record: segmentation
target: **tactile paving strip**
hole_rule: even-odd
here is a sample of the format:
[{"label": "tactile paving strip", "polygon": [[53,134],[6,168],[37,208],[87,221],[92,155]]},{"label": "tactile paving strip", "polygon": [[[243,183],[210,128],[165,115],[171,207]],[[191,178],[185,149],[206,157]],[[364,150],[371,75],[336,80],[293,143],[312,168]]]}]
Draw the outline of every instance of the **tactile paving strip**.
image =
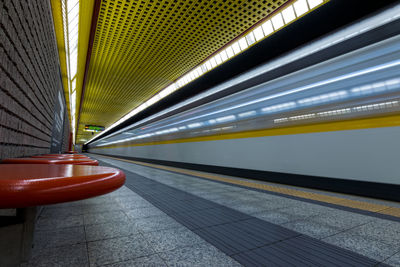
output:
[{"label": "tactile paving strip", "polygon": [[[323,242],[277,225],[270,223],[186,192],[125,170],[127,181],[125,185],[171,217],[191,230],[208,242],[236,260],[245,266],[264,266],[268,264],[273,266],[376,266],[379,262],[355,253]],[[101,165],[110,165],[104,163]]]}]

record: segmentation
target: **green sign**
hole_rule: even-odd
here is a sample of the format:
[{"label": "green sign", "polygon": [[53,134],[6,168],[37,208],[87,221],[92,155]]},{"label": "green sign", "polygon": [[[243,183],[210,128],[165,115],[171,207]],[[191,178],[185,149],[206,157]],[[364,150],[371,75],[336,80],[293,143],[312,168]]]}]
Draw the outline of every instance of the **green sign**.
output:
[{"label": "green sign", "polygon": [[104,126],[87,125],[85,125],[85,126],[85,131],[97,132],[104,131],[105,127],[104,129]]}]

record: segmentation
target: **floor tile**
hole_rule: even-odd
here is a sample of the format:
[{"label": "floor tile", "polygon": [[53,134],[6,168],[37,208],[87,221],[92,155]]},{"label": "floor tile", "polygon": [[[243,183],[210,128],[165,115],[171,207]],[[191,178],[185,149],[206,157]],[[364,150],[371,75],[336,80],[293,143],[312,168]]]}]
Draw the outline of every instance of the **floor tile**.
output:
[{"label": "floor tile", "polygon": [[141,267],[167,267],[167,266],[163,260],[157,255],[150,255],[152,256],[147,256],[138,258],[134,260],[126,261],[109,265],[106,266],[108,267],[136,267],[134,266]]},{"label": "floor tile", "polygon": [[291,222],[299,220],[304,219],[304,216],[293,215],[288,213],[282,212],[278,209],[274,209],[276,210],[265,211],[257,213],[253,213],[252,216],[259,219],[265,220],[265,221],[280,225],[290,222]]},{"label": "floor tile", "polygon": [[133,219],[143,218],[153,216],[158,216],[165,215],[165,213],[160,210],[159,209],[152,206],[148,207],[143,207],[135,209],[127,210],[126,213],[128,216],[129,217]]},{"label": "floor tile", "polygon": [[97,213],[107,212],[121,210],[124,208],[117,202],[115,201],[110,203],[95,204],[91,204],[83,205],[82,208],[84,214]]},{"label": "floor tile", "polygon": [[330,226],[339,228],[344,230],[352,228],[361,225],[365,224],[373,220],[375,218],[365,215],[363,215],[336,209],[330,209],[330,211],[324,214],[315,216],[311,218],[312,221],[322,223]]},{"label": "floor tile", "polygon": [[263,200],[259,201],[244,201],[241,203],[236,203],[232,205],[226,205],[229,207],[247,214],[251,214],[260,212],[271,209],[269,201]]},{"label": "floor tile", "polygon": [[370,238],[376,240],[398,247],[400,251],[400,223],[375,218],[375,219],[368,223],[352,229],[352,233]]},{"label": "floor tile", "polygon": [[45,207],[40,215],[40,216],[45,217],[51,217],[56,218],[54,217],[63,218],[70,216],[81,215],[85,213],[85,210],[82,209],[82,206],[73,206],[69,207]]},{"label": "floor tile", "polygon": [[27,266],[32,267],[55,267],[53,266],[62,267],[84,267],[88,266],[88,260],[86,244],[78,244],[76,245],[68,246],[52,248],[45,249],[40,252],[42,253],[32,255],[32,256]]},{"label": "floor tile", "polygon": [[195,246],[180,248],[174,250],[159,254],[161,258],[163,258],[169,266],[222,266],[241,266],[240,264],[214,247],[207,244],[200,244]]},{"label": "floor tile", "polygon": [[130,197],[126,197],[128,198],[118,200],[120,204],[123,209],[135,209],[145,207],[149,207],[153,205],[141,197],[141,199],[135,198],[137,199],[131,199]]},{"label": "floor tile", "polygon": [[128,217],[127,216],[124,212],[120,211],[112,211],[108,212],[97,213],[85,214],[84,217],[84,221],[85,225],[96,224],[111,222],[125,222],[129,221]]},{"label": "floor tile", "polygon": [[384,263],[392,266],[400,266],[400,252],[397,253],[384,261]]},{"label": "floor tile", "polygon": [[143,237],[139,236],[131,236],[127,237],[124,237],[91,242],[88,243],[89,258],[90,266],[97,266],[125,261],[137,258],[154,254],[154,252],[147,242]]},{"label": "floor tile", "polygon": [[128,236],[132,235],[139,234],[138,230],[135,226],[133,222],[128,222],[122,221],[124,222],[114,222],[102,224],[87,225],[85,228],[87,241],[92,241],[120,237]]},{"label": "floor tile", "polygon": [[46,248],[63,246],[68,245],[72,245],[85,242],[85,234],[83,225],[76,227],[66,228],[54,230],[40,231],[35,232],[34,243],[34,251],[39,250]]},{"label": "floor tile", "polygon": [[143,234],[144,238],[146,238],[153,247],[156,252],[162,252],[175,249],[175,248],[189,246],[200,243],[204,243],[205,241],[191,231],[183,227],[179,227],[181,228],[176,228],[158,231],[155,231]]},{"label": "floor tile", "polygon": [[284,224],[281,225],[286,228],[318,239],[324,238],[338,233],[344,231],[340,229],[339,228],[330,226],[326,224],[315,222],[311,220],[300,220],[298,221],[291,222]]},{"label": "floor tile", "polygon": [[382,261],[395,254],[398,249],[384,243],[378,241],[354,234],[346,232],[343,232],[338,234],[322,239],[324,242],[335,245],[342,248],[348,249],[352,251],[370,258]]},{"label": "floor tile", "polygon": [[179,227],[181,227],[181,224],[177,223],[175,220],[170,217],[166,215],[163,215],[159,216],[154,216],[138,219],[133,221],[135,226],[139,231],[144,232],[148,232],[167,229]]},{"label": "floor tile", "polygon": [[37,222],[35,226],[37,230],[52,230],[56,229],[72,227],[79,226],[83,225],[83,215],[77,215],[73,216],[70,216],[62,218],[44,217],[40,217]]}]

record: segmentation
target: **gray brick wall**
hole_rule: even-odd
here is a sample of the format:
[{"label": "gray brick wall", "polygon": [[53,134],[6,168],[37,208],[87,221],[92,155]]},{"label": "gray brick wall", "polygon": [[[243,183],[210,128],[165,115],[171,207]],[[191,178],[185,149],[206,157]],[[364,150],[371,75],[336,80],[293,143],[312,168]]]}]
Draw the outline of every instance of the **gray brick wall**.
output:
[{"label": "gray brick wall", "polygon": [[[69,144],[69,140],[70,124],[68,123],[64,123],[64,130],[63,132],[64,134],[62,142],[62,149],[63,151],[67,151],[69,150],[68,146]],[[64,121],[67,122],[68,122],[68,114],[69,113],[65,112],[65,116]]]},{"label": "gray brick wall", "polygon": [[[58,90],[63,91],[59,68],[59,61],[50,4],[49,0],[26,1],[14,0],[0,0],[0,138],[0,158],[29,156],[36,154],[49,153],[53,126],[55,97]],[[68,138],[68,134],[64,132],[64,138]],[[68,132],[68,122],[67,122],[65,128]]]}]

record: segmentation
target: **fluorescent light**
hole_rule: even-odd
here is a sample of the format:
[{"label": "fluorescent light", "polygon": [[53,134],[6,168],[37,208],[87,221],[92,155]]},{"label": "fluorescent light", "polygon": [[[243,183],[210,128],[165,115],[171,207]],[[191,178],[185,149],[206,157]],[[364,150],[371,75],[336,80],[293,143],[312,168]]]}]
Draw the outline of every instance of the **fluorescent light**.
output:
[{"label": "fluorescent light", "polygon": [[220,55],[221,54],[216,54],[214,57],[217,64],[218,65],[222,63],[222,59]]},{"label": "fluorescent light", "polygon": [[154,96],[145,102],[147,105],[148,106],[149,106],[155,103],[160,100],[160,97],[157,95]]},{"label": "fluorescent light", "polygon": [[235,53],[234,52],[231,44],[230,46],[228,46],[225,50],[227,54],[228,58],[229,58],[233,57]]},{"label": "fluorescent light", "polygon": [[227,54],[226,49],[225,49],[220,52],[220,56],[223,62],[227,60],[228,59],[228,55]]},{"label": "fluorescent light", "polygon": [[296,14],[298,17],[304,14],[309,10],[308,5],[306,0],[298,0],[293,4]]},{"label": "fluorescent light", "polygon": [[263,26],[258,26],[260,27],[256,27],[253,31],[255,38],[256,41],[258,41],[264,38],[264,33],[262,27]]},{"label": "fluorescent light", "polygon": [[213,58],[209,58],[211,59],[209,60],[211,64],[211,68],[213,68],[217,66],[217,61],[216,63],[215,57],[211,57]]},{"label": "fluorescent light", "polygon": [[282,16],[282,15],[283,14],[279,13],[277,14],[273,17],[271,19],[273,25],[275,30],[277,30],[284,26],[284,22]]},{"label": "fluorescent light", "polygon": [[274,30],[274,29],[272,25],[271,20],[269,20],[265,21],[262,25],[262,28],[264,32],[264,35],[267,36],[275,31]]},{"label": "fluorescent light", "polygon": [[296,17],[294,10],[292,5],[291,5],[287,7],[282,11],[282,15],[285,22],[287,24],[295,19]]},{"label": "fluorescent light", "polygon": [[252,31],[248,33],[245,37],[247,41],[248,45],[251,45],[256,42],[256,41],[253,31]]},{"label": "fluorescent light", "polygon": [[308,0],[308,3],[310,7],[310,9],[312,9],[317,6],[323,3],[323,0]]},{"label": "fluorescent light", "polygon": [[242,51],[246,49],[247,47],[248,49],[248,44],[245,37],[241,37],[243,38],[239,39],[238,43],[239,43],[240,48]]},{"label": "fluorescent light", "polygon": [[240,46],[238,42],[239,41],[237,41],[233,43],[232,46],[233,51],[235,55],[241,52]]},{"label": "fluorescent light", "polygon": [[212,69],[212,66],[210,60],[207,60],[205,63],[205,65],[208,71]]}]

